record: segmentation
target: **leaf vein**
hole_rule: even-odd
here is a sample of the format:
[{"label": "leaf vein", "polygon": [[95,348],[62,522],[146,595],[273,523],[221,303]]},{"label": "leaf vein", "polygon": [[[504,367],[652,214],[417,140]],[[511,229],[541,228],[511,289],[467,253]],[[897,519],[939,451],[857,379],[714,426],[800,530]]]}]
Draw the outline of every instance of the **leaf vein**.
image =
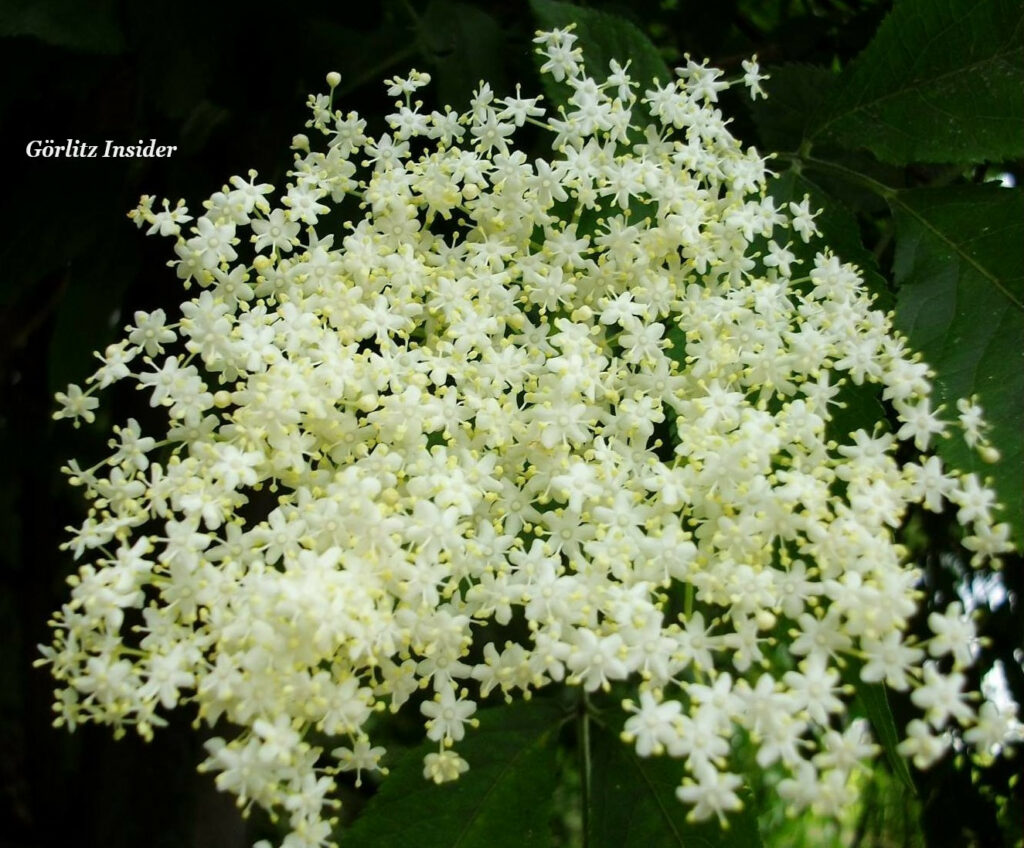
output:
[{"label": "leaf vein", "polygon": [[961,243],[950,238],[941,230],[935,226],[924,216],[904,201],[897,194],[890,197],[890,202],[897,205],[916,220],[934,236],[950,248],[987,280],[992,283],[1015,308],[1024,312],[1024,303],[1017,299],[998,277],[964,250]]}]

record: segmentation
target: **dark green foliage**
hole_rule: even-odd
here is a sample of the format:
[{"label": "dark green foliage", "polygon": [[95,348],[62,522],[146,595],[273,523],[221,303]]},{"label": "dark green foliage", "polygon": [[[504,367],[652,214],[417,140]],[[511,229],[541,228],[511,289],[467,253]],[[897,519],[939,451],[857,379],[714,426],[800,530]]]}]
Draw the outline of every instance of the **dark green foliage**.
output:
[{"label": "dark green foliage", "polygon": [[815,112],[835,85],[836,75],[829,69],[821,66],[805,64],[792,64],[772,67],[770,78],[763,86],[768,96],[751,102],[750,109],[756,123],[760,142],[768,149],[779,151],[797,151],[806,137],[809,124]]},{"label": "dark green foliage", "polygon": [[[588,71],[599,81],[607,78],[609,61],[614,59],[623,65],[628,58],[630,74],[642,86],[650,86],[656,78],[664,85],[675,77],[655,47],[639,28],[629,21],[615,15],[560,0],[529,0],[539,29],[551,29],[576,24],[575,33],[579,39],[578,45],[583,51]],[[550,79],[545,79],[545,84],[556,98],[565,98],[564,86],[550,86]]]},{"label": "dark green foliage", "polygon": [[1021,96],[1021,79],[1024,74],[1024,10],[1016,0],[905,0],[896,6],[868,47],[843,72],[832,95],[813,118],[809,139],[830,140],[849,148],[867,148],[884,161],[900,164],[915,162],[990,162],[1024,155],[1024,100]]},{"label": "dark green foliage", "polygon": [[982,479],[991,476],[1018,545],[1024,541],[1024,454],[1021,447],[1021,424],[1024,414],[1024,191],[990,186],[958,186],[900,192],[891,199],[896,225],[895,281],[898,286],[898,325],[936,371],[937,400],[946,404],[950,416],[954,415],[956,399],[977,394],[991,428],[991,439],[1003,455],[998,463],[986,464],[958,438],[939,441],[938,451],[950,466],[977,472]]},{"label": "dark green foliage", "polygon": [[597,727],[592,736],[589,846],[593,848],[736,848],[759,848],[762,844],[758,828],[756,812],[752,807],[749,793],[740,793],[746,804],[745,810],[728,817],[726,827],[715,819],[695,823],[687,818],[688,808],[679,802],[674,792],[680,784],[682,770],[680,762],[667,757],[640,758],[631,746],[624,744],[609,728]]},{"label": "dark green foliage", "polygon": [[479,711],[480,727],[470,732],[459,746],[459,754],[470,763],[472,779],[461,779],[448,785],[437,785],[423,779],[423,756],[439,749],[437,743],[428,742],[405,753],[345,837],[345,844],[353,848],[372,848],[381,844],[394,848],[542,848],[550,844],[549,816],[558,777],[557,740],[560,727],[567,719],[565,711],[555,702],[539,698],[531,702],[520,702]]}]

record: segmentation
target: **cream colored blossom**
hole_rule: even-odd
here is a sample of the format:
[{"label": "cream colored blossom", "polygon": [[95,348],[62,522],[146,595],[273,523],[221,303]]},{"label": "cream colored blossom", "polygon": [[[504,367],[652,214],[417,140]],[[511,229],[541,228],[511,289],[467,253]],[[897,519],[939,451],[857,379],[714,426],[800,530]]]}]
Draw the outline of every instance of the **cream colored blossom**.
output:
[{"label": "cream colored blossom", "polygon": [[[384,752],[369,737],[369,718],[380,708],[400,709],[421,685],[426,734],[441,747],[423,762],[427,780],[452,781],[471,766],[449,747],[473,732],[478,701],[497,689],[509,699],[561,681],[595,692],[623,680],[640,689],[623,736],[641,754],[680,758],[680,798],[698,819],[724,816],[742,805],[729,763],[733,735],[748,732],[760,764],[785,770],[779,792],[791,806],[835,814],[848,802],[850,769],[877,753],[862,722],[850,718],[839,671],[849,654],[866,659],[862,678],[907,690],[928,721],[913,720],[901,750],[923,768],[943,754],[951,718],[987,753],[1009,725],[962,692],[963,675],[920,660],[952,653],[959,668],[972,663],[958,610],[930,619],[935,639],[918,647],[905,633],[918,608],[918,574],[896,536],[912,505],[955,504],[978,562],[1007,548],[991,490],[929,458],[902,464],[897,451],[927,450],[950,429],[933,405],[927,373],[872,302],[857,270],[820,244],[809,199],[779,204],[766,192],[766,160],[735,142],[714,102],[728,84],[717,70],[689,59],[679,76],[642,90],[619,63],[603,84],[589,76],[571,30],[538,35],[544,70],[569,89],[564,110],[545,114],[536,97],[500,97],[482,84],[466,112],[423,113],[409,98],[429,80],[416,72],[386,82],[398,103],[386,134],[370,138],[360,116],[335,110],[328,95],[310,97],[311,118],[279,202],[253,171],[216,193],[193,222],[182,205],[140,203],[133,220],[174,241],[175,273],[197,289],[176,318],[141,311],[83,388],[69,386],[56,416],[92,421],[99,389],[125,379],[167,414],[167,430],[145,436],[133,418],[115,432],[110,458],[89,470],[68,463],[92,510],[66,544],[84,562],[43,654],[59,684],[58,723],[103,722],[149,735],[174,705],[191,704],[203,722],[238,730],[206,745],[219,788],[288,816],[291,845],[318,845],[328,838],[334,775],[377,769]],[[830,432],[837,391],[849,382],[875,386],[900,413],[896,435]],[[533,160],[516,147],[516,130],[529,119],[551,129],[551,151]],[[362,218],[328,234],[322,217],[349,194],[361,199]],[[975,405],[958,405],[968,443],[982,445],[984,429]],[[500,646],[477,638],[488,622],[526,635]],[[790,670],[763,668],[774,646],[791,658]],[[817,259],[802,263],[788,247],[813,240]],[[744,83],[759,94],[759,70],[749,62]],[[683,615],[670,612],[669,595],[688,598]],[[325,749],[307,740],[327,735],[345,744]],[[259,493],[265,518],[246,508]]]}]

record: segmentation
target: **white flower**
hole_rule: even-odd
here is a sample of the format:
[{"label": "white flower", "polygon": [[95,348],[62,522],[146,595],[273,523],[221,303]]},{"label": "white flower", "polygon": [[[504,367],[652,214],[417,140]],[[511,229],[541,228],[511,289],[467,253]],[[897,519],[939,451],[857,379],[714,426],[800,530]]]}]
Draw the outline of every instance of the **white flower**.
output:
[{"label": "white flower", "polygon": [[55,397],[62,408],[53,414],[54,419],[68,418],[74,420],[76,427],[80,418],[89,424],[96,419],[93,410],[99,406],[99,400],[87,394],[76,384],[69,384],[66,393],[58,392]]},{"label": "white flower", "polygon": [[950,746],[950,738],[948,734],[936,735],[926,723],[918,719],[914,719],[907,725],[907,738],[898,744],[898,749],[901,754],[912,759],[915,766],[920,769],[926,769],[935,763],[943,756]]},{"label": "white flower", "polygon": [[735,791],[742,785],[742,780],[738,775],[720,772],[708,765],[697,770],[696,781],[677,787],[676,794],[679,799],[694,806],[688,817],[695,821],[703,821],[715,815],[721,820],[725,821],[725,813],[742,808],[742,803]]},{"label": "white flower", "polygon": [[639,706],[629,702],[623,705],[626,709],[636,713],[626,721],[622,737],[628,743],[635,743],[637,753],[644,757],[662,753],[667,749],[674,749],[677,745],[681,730],[679,721],[682,705],[677,701],[658,702],[650,692],[641,692]]},{"label": "white flower", "polygon": [[469,769],[469,764],[453,751],[446,750],[439,753],[428,753],[424,759],[424,778],[438,784],[455,780]]},{"label": "white flower", "polygon": [[951,716],[963,723],[970,721],[974,716],[974,712],[966,702],[963,687],[965,680],[964,675],[958,672],[952,672],[946,675],[940,674],[935,663],[928,662],[923,666],[924,682],[911,693],[911,699],[915,705],[926,711],[926,717],[932,726],[938,730],[942,729]]},{"label": "white flower", "polygon": [[158,309],[153,312],[137,311],[134,315],[135,327],[129,327],[127,339],[130,343],[143,349],[146,355],[151,357],[163,352],[164,346],[174,342],[177,337],[174,330],[166,325],[166,315],[163,309]]},{"label": "white flower", "polygon": [[935,658],[951,653],[954,657],[957,668],[969,667],[978,648],[976,631],[972,620],[964,611],[960,602],[953,602],[947,608],[945,614],[931,613],[928,618],[929,627],[935,635],[928,643],[929,654]]},{"label": "white flower", "polygon": [[757,61],[757,57],[753,56],[750,61],[744,59],[741,63],[744,71],[743,82],[748,89],[752,100],[756,100],[759,96],[764,99],[767,96],[760,83],[768,79],[768,75],[760,73],[760,69]]},{"label": "white flower", "polygon": [[384,747],[372,747],[364,736],[354,741],[352,748],[342,746],[332,750],[331,755],[338,759],[340,769],[344,771],[356,771],[355,786],[360,786],[362,782],[361,771],[377,771],[387,775],[387,769],[382,767],[378,764],[385,753]]},{"label": "white flower", "polygon": [[293,241],[297,235],[300,228],[298,223],[288,219],[284,210],[280,209],[274,209],[266,220],[260,219],[255,219],[250,222],[253,233],[252,239],[258,252],[262,251],[269,247],[274,251],[291,252],[293,248]]},{"label": "white flower", "polygon": [[421,706],[421,711],[428,719],[428,738],[438,741],[444,740],[459,741],[465,736],[465,724],[476,724],[470,717],[476,712],[476,705],[473,701],[457,699],[453,688],[447,687],[442,689],[433,701],[425,701]]},{"label": "white flower", "polygon": [[1001,708],[991,701],[987,701],[980,706],[976,724],[964,732],[964,740],[975,747],[980,753],[990,756],[998,753],[1006,746],[1024,740],[1024,727],[1016,717],[1017,706],[1014,704]]}]

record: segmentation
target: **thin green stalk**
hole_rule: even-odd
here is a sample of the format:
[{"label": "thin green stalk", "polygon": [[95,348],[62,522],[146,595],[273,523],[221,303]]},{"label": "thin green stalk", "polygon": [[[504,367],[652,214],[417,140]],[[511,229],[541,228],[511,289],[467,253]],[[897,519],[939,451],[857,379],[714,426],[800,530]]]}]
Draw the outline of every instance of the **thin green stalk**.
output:
[{"label": "thin green stalk", "polygon": [[582,842],[583,848],[589,848],[589,814],[591,787],[590,730],[590,711],[587,693],[583,690],[579,705],[579,723],[581,758],[582,832]]},{"label": "thin green stalk", "polygon": [[798,154],[778,154],[778,158],[790,162],[798,167],[833,174],[869,190],[888,200],[896,195],[897,190],[857,171],[836,163]]},{"label": "thin green stalk", "polygon": [[419,52],[419,44],[412,39],[407,45],[344,84],[337,89],[338,96],[342,97],[356,90],[366,83],[379,79],[387,70]]}]

